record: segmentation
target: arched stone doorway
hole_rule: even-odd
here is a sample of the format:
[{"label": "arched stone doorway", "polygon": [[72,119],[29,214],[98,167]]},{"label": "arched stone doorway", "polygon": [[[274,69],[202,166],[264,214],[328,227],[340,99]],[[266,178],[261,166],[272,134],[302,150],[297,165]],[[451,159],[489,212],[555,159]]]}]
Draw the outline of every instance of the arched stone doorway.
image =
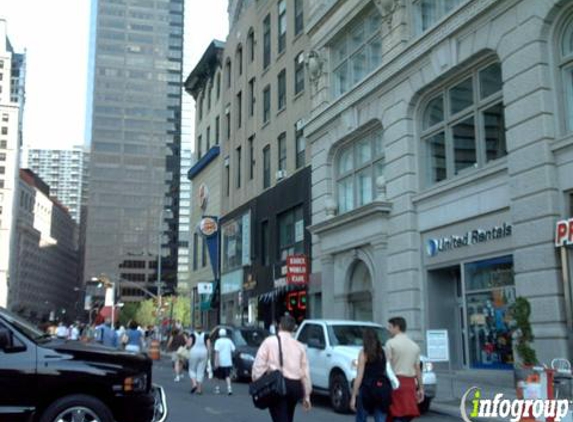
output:
[{"label": "arched stone doorway", "polygon": [[372,287],[372,279],[370,271],[366,264],[360,260],[355,263],[350,274],[350,278],[348,300],[349,304],[350,318],[357,321],[373,321]]}]

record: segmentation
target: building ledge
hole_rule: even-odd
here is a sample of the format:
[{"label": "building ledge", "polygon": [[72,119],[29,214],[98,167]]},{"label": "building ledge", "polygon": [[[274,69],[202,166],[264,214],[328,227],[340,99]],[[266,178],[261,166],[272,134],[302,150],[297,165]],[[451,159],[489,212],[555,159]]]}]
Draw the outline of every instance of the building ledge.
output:
[{"label": "building ledge", "polygon": [[366,218],[376,216],[386,216],[390,213],[392,206],[390,202],[384,201],[375,201],[371,203],[356,209],[334,217],[332,217],[324,221],[308,227],[308,230],[313,234],[320,235],[341,227],[347,224],[354,223]]},{"label": "building ledge", "polygon": [[188,172],[188,180],[192,180],[202,172],[220,153],[220,148],[217,144],[209,149],[206,153]]}]

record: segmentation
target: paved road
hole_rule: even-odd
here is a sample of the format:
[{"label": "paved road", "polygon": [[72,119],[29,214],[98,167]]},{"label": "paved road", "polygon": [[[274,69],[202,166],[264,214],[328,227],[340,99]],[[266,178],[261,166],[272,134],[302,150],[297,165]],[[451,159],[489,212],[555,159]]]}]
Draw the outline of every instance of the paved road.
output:
[{"label": "paved road", "polygon": [[[202,396],[190,395],[190,386],[188,376],[180,383],[174,383],[170,362],[163,360],[154,364],[154,382],[160,384],[165,388],[169,410],[168,422],[271,422],[268,412],[259,410],[254,407],[248,394],[248,386],[244,383],[234,384],[232,396],[214,394],[215,380],[207,380],[205,388],[205,392]],[[328,401],[325,397],[315,396],[313,400],[313,409],[309,412],[304,412],[300,406],[295,415],[296,422],[354,422],[354,416],[336,414],[329,408]],[[417,420],[421,422],[451,422],[460,420],[445,416],[431,413]]]}]

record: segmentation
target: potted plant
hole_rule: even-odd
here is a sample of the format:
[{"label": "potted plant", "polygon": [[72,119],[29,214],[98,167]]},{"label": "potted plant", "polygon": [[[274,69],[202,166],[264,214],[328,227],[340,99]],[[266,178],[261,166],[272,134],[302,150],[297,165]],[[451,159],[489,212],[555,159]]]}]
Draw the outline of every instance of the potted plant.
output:
[{"label": "potted plant", "polygon": [[531,346],[534,340],[534,336],[530,322],[531,306],[527,298],[522,297],[518,297],[511,308],[511,312],[514,322],[514,327],[512,336],[513,340],[514,368],[514,376],[518,397],[523,397],[523,391],[525,384],[535,382],[539,376],[538,372],[534,371],[534,366],[538,364],[536,352]]}]

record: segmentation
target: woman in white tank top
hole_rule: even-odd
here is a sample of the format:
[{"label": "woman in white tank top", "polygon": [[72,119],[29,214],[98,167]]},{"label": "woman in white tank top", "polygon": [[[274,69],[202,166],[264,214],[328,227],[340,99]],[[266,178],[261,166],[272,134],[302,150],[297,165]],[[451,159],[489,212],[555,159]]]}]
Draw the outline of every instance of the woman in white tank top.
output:
[{"label": "woman in white tank top", "polygon": [[202,327],[197,327],[196,331],[190,336],[189,343],[190,347],[191,347],[189,355],[189,374],[191,382],[191,393],[202,394],[202,386],[206,370],[210,346],[210,342],[207,333],[202,332]]}]

